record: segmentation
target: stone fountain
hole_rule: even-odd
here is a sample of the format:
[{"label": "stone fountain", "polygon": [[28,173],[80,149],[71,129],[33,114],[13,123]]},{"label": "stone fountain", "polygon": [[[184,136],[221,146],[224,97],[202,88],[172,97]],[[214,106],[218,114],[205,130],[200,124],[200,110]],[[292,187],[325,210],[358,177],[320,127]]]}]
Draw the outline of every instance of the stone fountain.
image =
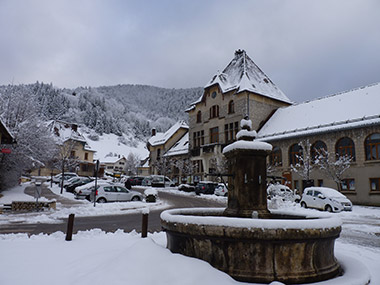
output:
[{"label": "stone fountain", "polygon": [[269,283],[275,280],[286,283],[300,284],[321,281],[335,277],[341,273],[340,266],[334,255],[334,247],[335,239],[339,237],[341,229],[341,220],[336,218],[308,218],[301,216],[279,214],[271,213],[267,207],[266,176],[266,158],[273,147],[269,144],[255,140],[256,132],[251,130],[251,121],[242,119],[241,125],[242,129],[237,136],[238,140],[224,148],[223,152],[227,159],[230,176],[228,182],[229,188],[227,209],[216,208],[176,209],[163,212],[161,216],[161,223],[167,235],[167,246],[172,252],[198,258],[206,261],[216,268],[225,272],[237,280],[248,282]]}]

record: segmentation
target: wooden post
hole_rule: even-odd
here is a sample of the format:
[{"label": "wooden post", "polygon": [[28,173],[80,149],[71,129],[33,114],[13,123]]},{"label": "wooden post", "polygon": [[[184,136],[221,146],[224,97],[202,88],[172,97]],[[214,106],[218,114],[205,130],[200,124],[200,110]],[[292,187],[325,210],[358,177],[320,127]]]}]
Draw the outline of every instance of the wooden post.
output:
[{"label": "wooden post", "polygon": [[147,237],[148,223],[148,215],[150,214],[144,213],[142,215],[142,231],[141,236],[142,238],[146,238]]},{"label": "wooden post", "polygon": [[74,220],[74,216],[75,216],[74,214],[70,214],[68,219],[67,230],[66,237],[66,241],[71,241],[72,239],[73,228]]}]

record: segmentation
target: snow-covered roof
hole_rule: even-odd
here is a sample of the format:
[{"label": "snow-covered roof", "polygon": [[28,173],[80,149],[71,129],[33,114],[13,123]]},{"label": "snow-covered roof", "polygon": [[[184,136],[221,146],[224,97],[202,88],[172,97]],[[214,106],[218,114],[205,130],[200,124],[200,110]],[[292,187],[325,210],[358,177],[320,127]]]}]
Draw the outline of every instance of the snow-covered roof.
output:
[{"label": "snow-covered roof", "polygon": [[[49,122],[48,123],[48,127],[53,134],[55,135],[54,138],[60,143],[62,143],[68,140],[73,140],[86,143],[86,139],[77,131],[77,126],[74,124],[68,123],[61,121],[53,120]],[[89,145],[88,148],[90,148]]]},{"label": "snow-covered roof", "polygon": [[100,158],[100,162],[104,164],[107,163],[115,163],[119,161],[124,159],[125,161],[125,157],[124,156],[120,156],[119,155],[115,156],[107,156],[101,159]]},{"label": "snow-covered roof", "polygon": [[278,109],[258,133],[258,137],[262,140],[268,141],[288,138],[296,136],[301,136],[350,128],[361,127],[376,124],[380,124],[380,82],[370,85],[318,99],[287,107]]},{"label": "snow-covered roof", "polygon": [[188,153],[189,151],[189,134],[188,132],[177,142],[163,155],[169,157],[167,156],[183,155]]},{"label": "snow-covered roof", "polygon": [[216,74],[213,77],[207,84],[205,88],[218,84],[223,93],[233,90],[237,90],[236,92],[250,91],[258,94],[284,102],[291,103],[290,99],[273,83],[269,77],[265,75],[263,71],[258,67],[246,53],[244,50],[237,50],[233,59],[223,71]]},{"label": "snow-covered roof", "polygon": [[149,144],[153,146],[161,145],[166,143],[180,128],[189,129],[189,126],[183,121],[179,121],[175,124],[168,130],[164,133],[158,132],[160,133],[156,133],[156,135],[151,137],[148,141]]}]

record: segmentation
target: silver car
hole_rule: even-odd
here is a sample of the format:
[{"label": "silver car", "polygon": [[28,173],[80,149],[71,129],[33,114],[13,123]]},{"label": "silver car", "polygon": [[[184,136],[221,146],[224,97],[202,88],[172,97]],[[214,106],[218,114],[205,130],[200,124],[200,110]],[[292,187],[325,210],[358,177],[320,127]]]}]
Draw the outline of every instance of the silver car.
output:
[{"label": "silver car", "polygon": [[[99,186],[96,192],[96,202],[100,203],[113,202],[137,201],[142,201],[144,196],[140,193],[135,191],[128,190],[127,188],[121,186],[115,185],[103,185]],[[93,194],[90,195],[92,202],[93,200]]]}]

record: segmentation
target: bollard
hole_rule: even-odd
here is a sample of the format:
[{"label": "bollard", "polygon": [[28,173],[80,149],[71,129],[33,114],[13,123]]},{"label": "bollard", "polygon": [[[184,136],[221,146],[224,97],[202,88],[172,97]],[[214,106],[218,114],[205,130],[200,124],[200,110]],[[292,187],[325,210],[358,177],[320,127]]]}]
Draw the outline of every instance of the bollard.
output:
[{"label": "bollard", "polygon": [[146,238],[147,237],[148,223],[148,215],[150,214],[146,213],[143,213],[142,216],[142,231],[141,236],[142,238]]},{"label": "bollard", "polygon": [[71,241],[72,239],[73,228],[74,220],[74,216],[75,216],[74,214],[70,214],[68,219],[67,230],[66,237],[66,241]]}]

